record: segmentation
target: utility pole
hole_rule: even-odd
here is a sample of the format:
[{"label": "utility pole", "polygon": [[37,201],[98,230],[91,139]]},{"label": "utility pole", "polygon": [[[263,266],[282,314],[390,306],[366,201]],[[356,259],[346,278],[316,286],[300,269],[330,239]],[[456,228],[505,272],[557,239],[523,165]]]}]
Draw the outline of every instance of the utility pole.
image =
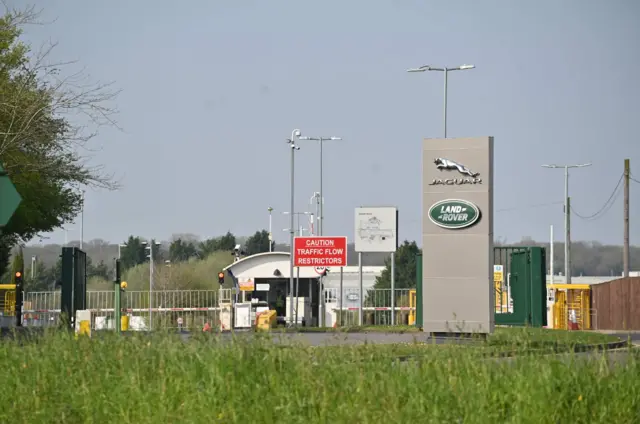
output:
[{"label": "utility pole", "polygon": [[630,233],[629,216],[630,194],[629,190],[630,188],[630,159],[625,159],[624,162],[624,228],[623,251],[623,277],[629,277],[630,265]]},{"label": "utility pole", "polygon": [[562,165],[551,164],[553,165],[542,165],[542,167],[549,168],[560,168],[564,169],[564,193],[565,203],[564,207],[565,221],[565,244],[564,248],[565,276],[565,284],[571,284],[571,245],[570,222],[570,208],[569,185],[569,168],[578,168],[590,166],[592,163],[586,163],[584,164]]}]

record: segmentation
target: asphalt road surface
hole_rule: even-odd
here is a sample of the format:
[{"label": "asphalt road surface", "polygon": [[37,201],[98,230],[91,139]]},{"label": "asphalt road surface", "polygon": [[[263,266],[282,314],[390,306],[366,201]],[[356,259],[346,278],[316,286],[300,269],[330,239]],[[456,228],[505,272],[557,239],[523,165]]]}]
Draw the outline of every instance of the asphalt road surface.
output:
[{"label": "asphalt road surface", "polygon": [[[430,338],[427,334],[418,332],[412,333],[380,333],[376,332],[364,333],[336,333],[332,332],[324,333],[285,333],[271,332],[273,333],[262,333],[270,336],[275,343],[298,343],[310,346],[337,345],[342,344],[355,345],[369,343],[375,344],[406,343],[434,343],[438,344],[453,343],[475,343],[472,339],[446,337]],[[255,332],[237,332],[233,333],[223,333],[218,336],[211,334],[212,340],[229,341],[234,337],[242,339],[248,339],[255,336]],[[640,332],[627,333],[621,332],[612,334],[624,340],[631,339],[632,343],[640,345]],[[18,334],[27,336],[31,334],[38,336],[42,329],[26,328],[19,328]],[[14,333],[12,328],[0,328],[0,338],[12,338]],[[192,333],[184,332],[179,334],[183,340],[187,341],[192,337]],[[94,336],[99,337],[102,331],[93,331]],[[122,333],[126,335],[135,333]],[[106,331],[102,334],[111,333]]]}]

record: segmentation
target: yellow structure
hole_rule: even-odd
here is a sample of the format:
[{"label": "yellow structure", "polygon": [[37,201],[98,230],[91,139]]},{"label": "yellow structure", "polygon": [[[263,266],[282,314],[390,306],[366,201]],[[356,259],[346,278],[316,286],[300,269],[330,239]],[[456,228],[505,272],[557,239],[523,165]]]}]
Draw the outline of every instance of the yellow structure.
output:
[{"label": "yellow structure", "polygon": [[417,294],[416,289],[412,289],[410,290],[409,291],[409,306],[410,308],[408,318],[408,325],[415,325],[416,319],[416,312]]},{"label": "yellow structure", "polygon": [[591,329],[592,310],[591,309],[591,287],[587,284],[548,284],[547,287],[551,292],[554,300],[552,305],[550,305],[548,325],[555,329],[572,330],[587,330]]},{"label": "yellow structure", "polygon": [[0,284],[0,309],[4,316],[15,316],[16,298],[16,284]]},{"label": "yellow structure", "polygon": [[121,331],[128,331],[129,327],[129,316],[125,315],[121,317]]},{"label": "yellow structure", "polygon": [[277,319],[277,315],[275,310],[269,310],[261,313],[257,315],[256,322],[256,330],[263,330],[268,331],[272,328],[276,326]]}]

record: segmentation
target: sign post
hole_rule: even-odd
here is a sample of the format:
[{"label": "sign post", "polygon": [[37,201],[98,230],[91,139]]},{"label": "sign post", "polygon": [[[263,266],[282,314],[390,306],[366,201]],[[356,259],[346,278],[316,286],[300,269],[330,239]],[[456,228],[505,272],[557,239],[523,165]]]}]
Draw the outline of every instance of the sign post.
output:
[{"label": "sign post", "polygon": [[[293,267],[313,267],[319,278],[326,272],[329,267],[342,267],[347,266],[347,238],[344,236],[313,236],[309,237],[294,237],[294,248]],[[325,300],[323,291],[319,289],[318,310],[318,325],[322,327],[324,310],[323,305]],[[321,283],[318,287],[321,288]]]},{"label": "sign post", "polygon": [[390,285],[390,301],[391,313],[390,324],[395,326],[395,254],[398,244],[398,211],[396,207],[382,206],[375,207],[360,207],[355,209],[355,251],[358,252],[359,272],[359,288],[360,292],[359,301],[359,322],[362,326],[364,322],[363,309],[364,295],[362,269],[362,253],[380,252],[391,254]]},{"label": "sign post", "polygon": [[0,163],[0,233],[2,229],[9,221],[22,201],[22,199],[8,175]]}]

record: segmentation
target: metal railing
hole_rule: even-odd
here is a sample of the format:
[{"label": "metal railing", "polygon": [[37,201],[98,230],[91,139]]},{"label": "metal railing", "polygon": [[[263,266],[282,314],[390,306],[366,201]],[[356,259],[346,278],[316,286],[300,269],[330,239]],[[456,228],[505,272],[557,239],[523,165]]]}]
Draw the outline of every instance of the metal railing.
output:
[{"label": "metal railing", "polygon": [[[148,328],[150,309],[154,329],[200,329],[207,323],[213,327],[219,324],[220,301],[229,301],[234,298],[235,289],[222,289],[218,290],[166,290],[153,292],[150,303],[149,291],[124,291],[121,298],[122,316],[129,316],[129,330],[143,330]],[[60,322],[61,306],[61,298],[59,290],[46,292],[24,292],[23,326],[54,326]],[[340,298],[338,288],[327,288],[324,293],[325,305],[325,326],[343,326],[358,325],[360,293],[358,288],[344,288]],[[365,325],[391,325],[391,289],[366,289],[363,301],[363,316]],[[93,316],[92,329],[114,329],[114,291],[87,291],[87,308],[91,310]],[[397,324],[407,324],[410,310],[415,309],[409,306],[409,289],[395,289],[395,316]]]},{"label": "metal railing", "polygon": [[[392,312],[391,303],[391,289],[367,289],[363,301],[363,325],[391,325],[391,314],[395,312],[395,322],[400,325],[408,324],[409,311],[416,308],[410,308],[409,289],[395,289],[395,304]],[[343,288],[342,298],[337,288],[325,289],[325,301],[327,306],[326,310],[328,315],[325,320],[327,326],[339,325],[344,326],[359,325],[360,290],[356,288]]]}]

